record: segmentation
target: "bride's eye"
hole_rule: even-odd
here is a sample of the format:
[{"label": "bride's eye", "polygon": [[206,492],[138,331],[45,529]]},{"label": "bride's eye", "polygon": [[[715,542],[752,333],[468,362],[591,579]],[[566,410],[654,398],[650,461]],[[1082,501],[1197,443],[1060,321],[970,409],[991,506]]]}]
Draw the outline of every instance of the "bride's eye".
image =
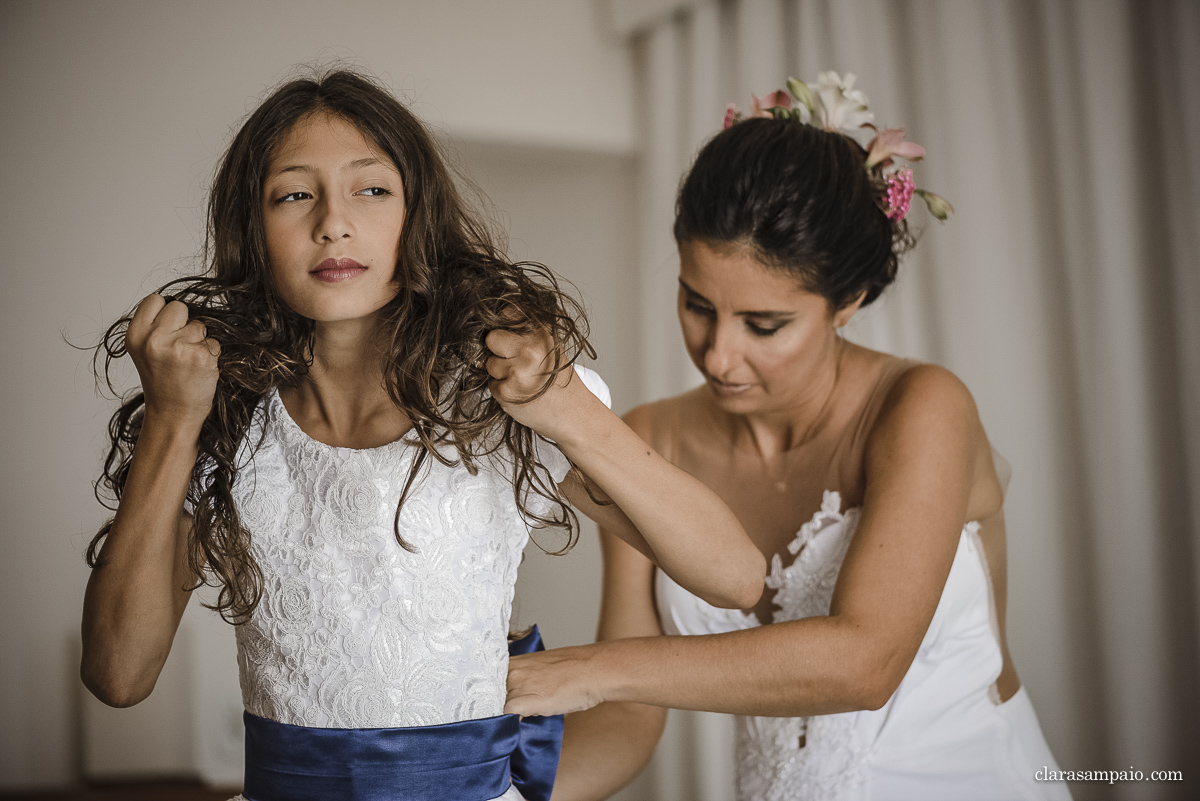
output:
[{"label": "bride's eye", "polygon": [[779,331],[786,323],[774,326],[761,326],[751,322],[747,321],[746,325],[755,336],[764,337],[768,337],[773,335]]}]

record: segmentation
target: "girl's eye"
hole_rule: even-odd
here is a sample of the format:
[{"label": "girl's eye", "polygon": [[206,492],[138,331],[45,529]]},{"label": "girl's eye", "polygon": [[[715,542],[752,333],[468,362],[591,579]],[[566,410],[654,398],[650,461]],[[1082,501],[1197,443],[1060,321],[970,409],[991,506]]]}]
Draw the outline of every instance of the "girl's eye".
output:
[{"label": "girl's eye", "polygon": [[277,200],[278,203],[293,202],[305,199],[311,199],[311,194],[301,191],[292,192],[281,197]]},{"label": "girl's eye", "polygon": [[685,309],[691,312],[705,316],[709,316],[713,314],[713,310],[708,307],[700,305],[690,301],[685,301]]},{"label": "girl's eye", "polygon": [[360,191],[358,194],[365,195],[371,197],[379,197],[392,194],[389,190],[383,187],[369,187]]}]

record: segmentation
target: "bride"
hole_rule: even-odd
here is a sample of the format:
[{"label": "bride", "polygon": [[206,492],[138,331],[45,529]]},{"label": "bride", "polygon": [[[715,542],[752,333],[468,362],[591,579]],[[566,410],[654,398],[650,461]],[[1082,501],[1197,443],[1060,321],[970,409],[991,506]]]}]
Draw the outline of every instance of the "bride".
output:
[{"label": "bride", "polygon": [[[967,387],[942,367],[906,360],[847,343],[837,331],[894,280],[899,258],[911,242],[904,218],[914,191],[911,170],[897,168],[895,157],[918,160],[925,152],[897,130],[878,131],[866,150],[847,134],[872,120],[852,77],[825,73],[816,87],[789,80],[789,94],[774,92],[743,121],[730,106],[725,129],[702,149],[680,190],[674,232],[680,255],[678,310],[686,347],[706,383],[690,392],[636,408],[625,419],[656,451],[712,488],[730,506],[772,565],[763,598],[751,610],[720,610],[691,595],[618,538],[604,533],[605,589],[598,644],[514,658],[510,666],[507,713],[570,713],[554,799],[604,798],[633,778],[652,753],[669,707],[737,714],[736,754],[738,799],[1066,799],[1065,784],[1036,782],[1035,772],[1056,767],[1006,645],[1005,482]],[[939,196],[915,189],[941,220],[952,210]]]}]

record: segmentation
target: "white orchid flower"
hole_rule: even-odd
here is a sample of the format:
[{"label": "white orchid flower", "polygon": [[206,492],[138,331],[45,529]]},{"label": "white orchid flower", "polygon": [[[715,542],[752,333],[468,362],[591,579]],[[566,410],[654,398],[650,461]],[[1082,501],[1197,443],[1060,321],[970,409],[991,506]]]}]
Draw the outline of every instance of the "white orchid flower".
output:
[{"label": "white orchid flower", "polygon": [[853,88],[856,77],[853,73],[847,73],[843,80],[835,71],[825,71],[818,74],[816,98],[818,99],[817,110],[817,117],[822,127],[828,130],[852,134],[856,133],[858,129],[874,120],[874,115],[868,108],[868,100],[864,93]]}]

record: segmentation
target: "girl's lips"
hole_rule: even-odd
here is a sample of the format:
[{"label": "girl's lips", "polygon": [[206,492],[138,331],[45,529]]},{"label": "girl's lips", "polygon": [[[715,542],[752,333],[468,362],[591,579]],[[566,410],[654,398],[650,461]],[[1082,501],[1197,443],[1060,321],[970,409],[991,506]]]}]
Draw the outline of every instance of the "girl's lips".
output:
[{"label": "girl's lips", "polygon": [[343,258],[339,259],[329,258],[322,262],[309,273],[322,282],[337,283],[349,280],[365,272],[367,268],[350,258]]}]

